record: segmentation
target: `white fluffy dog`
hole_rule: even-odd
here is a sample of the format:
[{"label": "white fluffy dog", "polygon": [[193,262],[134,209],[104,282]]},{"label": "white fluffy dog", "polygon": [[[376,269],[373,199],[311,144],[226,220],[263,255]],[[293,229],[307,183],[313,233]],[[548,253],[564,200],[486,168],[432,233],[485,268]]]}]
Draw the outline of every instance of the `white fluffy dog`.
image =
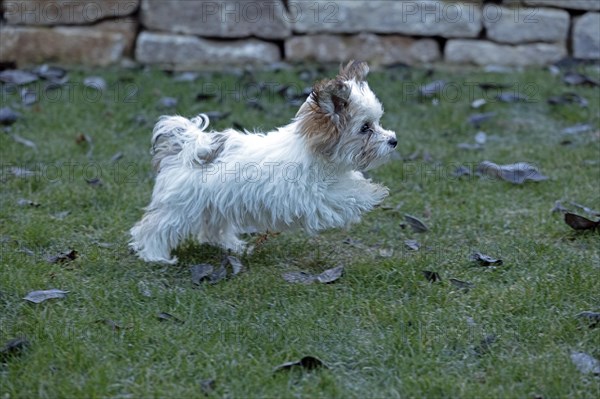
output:
[{"label": "white fluffy dog", "polygon": [[312,92],[290,124],[266,134],[244,133],[231,129],[222,132],[206,131],[210,120],[202,114],[190,120],[179,116],[163,116],[154,128],[152,140],[154,165],[157,175],[151,201],[143,217],[132,229],[130,246],[142,260],[170,263],[178,262],[170,253],[186,238],[192,237],[201,243],[207,243],[240,253],[246,252],[246,243],[239,238],[240,234],[254,232],[274,232],[299,228],[311,233],[324,229],[342,227],[359,221],[361,214],[372,209],[386,197],[388,189],[365,178],[360,172],[380,165],[389,158],[397,144],[395,133],[381,128],[382,106],[365,81],[368,70],[367,63],[352,61],[342,68],[336,78],[315,83]]}]

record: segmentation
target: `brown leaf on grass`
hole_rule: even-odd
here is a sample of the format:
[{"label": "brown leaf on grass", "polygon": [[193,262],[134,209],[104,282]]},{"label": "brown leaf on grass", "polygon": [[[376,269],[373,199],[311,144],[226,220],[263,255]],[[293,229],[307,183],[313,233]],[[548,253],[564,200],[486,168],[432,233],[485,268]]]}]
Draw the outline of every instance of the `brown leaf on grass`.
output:
[{"label": "brown leaf on grass", "polygon": [[39,203],[26,199],[22,198],[17,201],[17,205],[20,206],[35,207],[39,207],[40,205]]},{"label": "brown leaf on grass", "polygon": [[63,263],[68,262],[74,260],[78,257],[78,252],[75,250],[72,249],[65,251],[53,256],[49,256],[45,259],[50,263]]},{"label": "brown leaf on grass", "polygon": [[561,130],[561,133],[565,135],[575,135],[579,134],[584,133],[593,129],[593,126],[589,124],[578,124],[565,128]]},{"label": "brown leaf on grass", "polygon": [[486,113],[479,113],[470,115],[467,120],[468,122],[469,123],[477,127],[478,127],[483,123],[489,120],[495,116],[496,116],[496,112],[488,112]]},{"label": "brown leaf on grass", "polygon": [[94,89],[100,91],[105,91],[108,87],[106,80],[102,77],[98,76],[91,76],[84,78],[83,83],[84,86],[88,88]]},{"label": "brown leaf on grass", "polygon": [[478,83],[478,85],[481,89],[485,91],[490,90],[498,90],[508,88],[511,86],[507,84],[498,83],[494,82],[480,82],[482,83]]},{"label": "brown leaf on grass", "polygon": [[90,179],[86,178],[85,179],[85,180],[90,186],[95,187],[99,187],[103,186],[103,183],[101,179],[97,177],[95,177]]},{"label": "brown leaf on grass", "polygon": [[578,73],[576,72],[570,71],[566,72],[563,78],[563,82],[569,85],[583,85],[596,86],[600,86],[600,82],[597,81],[583,74]]},{"label": "brown leaf on grass", "polygon": [[600,325],[600,313],[598,312],[585,311],[577,314],[575,317],[586,320],[589,324],[589,328],[594,328]]},{"label": "brown leaf on grass", "polygon": [[190,267],[192,283],[197,285],[201,283],[201,281],[207,279],[211,276],[214,271],[214,266],[209,264],[197,264],[199,265],[194,265]]},{"label": "brown leaf on grass", "polygon": [[222,265],[220,265],[217,269],[213,271],[213,272],[208,278],[209,283],[211,284],[215,284],[223,280],[227,277],[227,272],[226,268]]},{"label": "brown leaf on grass", "polygon": [[11,136],[14,141],[25,146],[33,149],[37,149],[37,147],[36,143],[32,141],[22,137],[16,134],[12,134]]},{"label": "brown leaf on grass", "polygon": [[306,370],[313,370],[319,368],[323,368],[327,369],[329,367],[324,364],[321,360],[315,357],[311,356],[306,356],[301,359],[297,361],[286,362],[274,368],[273,372],[277,372],[285,370],[289,370],[295,367],[300,367]]},{"label": "brown leaf on grass", "polygon": [[21,116],[21,114],[13,110],[9,107],[3,107],[1,108],[0,109],[0,125],[11,125],[17,121]]},{"label": "brown leaf on grass", "polygon": [[283,279],[288,282],[293,283],[309,284],[315,282],[317,282],[325,284],[332,283],[339,279],[343,274],[344,268],[343,266],[339,266],[334,268],[326,270],[323,272],[317,275],[312,274],[301,271],[291,272],[287,272],[282,274]]},{"label": "brown leaf on grass", "polygon": [[240,260],[237,257],[233,256],[225,256],[222,262],[223,267],[231,266],[232,270],[232,275],[235,276],[243,271],[244,271],[244,266]]},{"label": "brown leaf on grass", "polygon": [[52,289],[48,290],[33,291],[27,294],[23,299],[36,304],[43,302],[49,299],[60,299],[65,298],[68,291],[65,291],[57,289]]},{"label": "brown leaf on grass", "polygon": [[165,312],[161,312],[157,314],[157,316],[158,320],[162,322],[165,321],[171,321],[175,322],[179,324],[183,324],[185,322],[184,321],[176,317],[171,314]]},{"label": "brown leaf on grass", "polygon": [[12,357],[15,357],[20,355],[30,346],[30,342],[24,337],[17,337],[6,342],[2,349],[0,351],[0,361],[4,363]]},{"label": "brown leaf on grass", "polygon": [[124,154],[121,152],[117,152],[110,158],[110,162],[113,163],[117,162],[118,161],[124,157]]},{"label": "brown leaf on grass", "polygon": [[2,82],[17,85],[25,85],[39,80],[39,78],[36,74],[22,70],[14,69],[12,70],[5,70],[0,72],[0,82]]},{"label": "brown leaf on grass", "polygon": [[503,264],[503,261],[500,259],[496,259],[490,256],[483,254],[479,252],[473,252],[469,257],[469,259],[475,262],[480,266],[499,266]]},{"label": "brown leaf on grass", "polygon": [[521,184],[528,180],[537,181],[547,180],[548,178],[540,173],[536,167],[525,162],[521,162],[505,165],[499,165],[489,161],[482,161],[477,168],[477,172],[481,175],[488,176],[504,180],[516,184]]},{"label": "brown leaf on grass", "polygon": [[582,216],[568,212],[563,215],[564,217],[565,223],[569,225],[572,228],[576,230],[594,230],[599,228],[600,224],[600,220],[594,221],[588,219]]},{"label": "brown leaf on grass", "polygon": [[444,80],[437,80],[422,86],[419,90],[422,96],[431,96],[440,93],[446,85],[446,81]]},{"label": "brown leaf on grass", "polygon": [[587,374],[600,375],[600,361],[586,353],[573,351],[570,356],[573,363],[580,373]]},{"label": "brown leaf on grass", "polygon": [[448,281],[454,286],[460,289],[467,290],[474,287],[474,284],[472,283],[453,278],[449,278],[449,280]]},{"label": "brown leaf on grass", "polygon": [[429,229],[428,228],[422,221],[415,217],[411,215],[405,213],[404,218],[405,220],[408,224],[413,230],[414,232],[419,233],[423,233],[428,231]]},{"label": "brown leaf on grass", "polygon": [[414,251],[418,251],[420,248],[420,243],[416,240],[415,240],[408,239],[404,241],[405,246],[409,249]]},{"label": "brown leaf on grass", "polygon": [[481,98],[475,100],[471,103],[471,107],[475,109],[477,109],[481,107],[487,103],[485,99]]},{"label": "brown leaf on grass", "polygon": [[23,88],[20,92],[21,102],[24,106],[30,106],[34,104],[38,101],[38,96],[36,91],[32,89],[27,88]]},{"label": "brown leaf on grass", "polygon": [[424,276],[430,283],[439,282],[441,281],[441,279],[440,275],[436,272],[431,271],[427,270],[422,270],[422,272]]},{"label": "brown leaf on grass", "polygon": [[316,276],[316,280],[321,283],[326,284],[334,282],[340,278],[343,274],[344,270],[344,266],[339,266],[334,268],[326,270],[320,274]]},{"label": "brown leaf on grass", "polygon": [[582,107],[588,107],[588,101],[583,97],[573,92],[569,92],[563,94],[559,96],[553,96],[547,99],[548,104],[554,105],[577,104]]}]

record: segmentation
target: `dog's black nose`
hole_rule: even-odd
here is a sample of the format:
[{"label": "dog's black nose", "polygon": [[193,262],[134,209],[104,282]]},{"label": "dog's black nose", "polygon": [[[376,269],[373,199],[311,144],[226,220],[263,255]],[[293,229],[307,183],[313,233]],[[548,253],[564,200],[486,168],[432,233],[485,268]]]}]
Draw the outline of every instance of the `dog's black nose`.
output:
[{"label": "dog's black nose", "polygon": [[388,144],[393,148],[395,148],[397,145],[397,140],[395,138],[391,138],[390,140],[389,138]]}]

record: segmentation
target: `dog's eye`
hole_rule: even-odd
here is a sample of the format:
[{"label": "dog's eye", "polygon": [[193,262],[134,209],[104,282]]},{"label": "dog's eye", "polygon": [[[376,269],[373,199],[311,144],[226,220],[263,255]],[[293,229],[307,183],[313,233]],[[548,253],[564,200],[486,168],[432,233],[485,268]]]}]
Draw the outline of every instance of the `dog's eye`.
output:
[{"label": "dog's eye", "polygon": [[368,124],[364,124],[361,128],[361,133],[364,134],[368,133],[371,129],[370,125]]}]

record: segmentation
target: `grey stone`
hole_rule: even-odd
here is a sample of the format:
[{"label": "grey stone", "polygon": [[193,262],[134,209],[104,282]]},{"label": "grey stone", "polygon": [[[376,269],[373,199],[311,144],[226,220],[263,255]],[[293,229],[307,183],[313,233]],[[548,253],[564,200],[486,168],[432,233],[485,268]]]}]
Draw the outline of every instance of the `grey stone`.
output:
[{"label": "grey stone", "polygon": [[91,24],[104,19],[121,17],[133,14],[139,7],[140,0],[5,0],[3,3],[4,17],[9,24],[22,25],[72,25]]},{"label": "grey stone", "polygon": [[281,0],[238,1],[228,0],[211,1],[203,0],[142,0],[141,9],[141,22],[147,29],[174,33],[224,38],[240,38],[254,36],[269,39],[279,39],[287,37],[291,34],[290,24],[287,19],[284,5]]},{"label": "grey stone", "polygon": [[547,8],[508,8],[495,5],[486,5],[483,10],[483,20],[486,31],[487,38],[497,42],[506,43],[557,42],[566,41],[568,33],[570,17],[568,12],[562,10]]},{"label": "grey stone", "polygon": [[596,0],[523,0],[524,4],[530,6],[553,6],[570,9],[583,10],[600,10],[600,1]]},{"label": "grey stone", "polygon": [[70,64],[82,64],[96,66],[104,66],[118,62],[132,49],[137,29],[137,23],[127,20],[121,20],[107,21],[91,27],[34,27],[28,26],[0,25],[0,62],[12,61],[22,65],[46,62],[50,60]]},{"label": "grey stone", "polygon": [[370,1],[338,0],[340,1],[317,1],[291,2],[287,5],[289,9],[288,18],[291,22],[294,31],[300,33],[355,33],[368,32],[389,34],[394,33],[419,36],[466,37],[477,37],[482,28],[481,15],[481,7],[477,4],[439,1],[435,0],[397,1],[374,0]]},{"label": "grey stone", "polygon": [[594,12],[589,12],[580,17],[576,18],[574,22],[574,26],[572,36],[573,57],[585,59],[600,59],[600,13]]},{"label": "grey stone", "polygon": [[256,39],[248,39],[224,41],[204,39],[193,36],[146,32],[142,32],[138,37],[135,52],[135,57],[138,62],[146,64],[156,64],[162,66],[175,67],[175,69],[194,69],[212,65],[228,65],[233,64],[237,65],[249,63],[259,64],[280,61],[280,52],[277,45]]},{"label": "grey stone", "polygon": [[469,63],[483,66],[488,65],[519,66],[542,65],[547,65],[555,62],[563,58],[567,53],[564,44],[537,43],[517,45],[515,46],[499,44],[488,41],[483,41],[463,39],[453,39],[446,43],[444,54],[446,62],[465,64]]},{"label": "grey stone", "polygon": [[398,63],[412,64],[435,61],[441,59],[440,50],[437,42],[432,39],[416,39],[398,36],[380,36],[368,33],[350,36],[334,35],[314,35],[296,36],[285,41],[285,51],[286,59],[290,61],[304,61],[308,60],[320,62],[344,62],[350,59],[359,59],[366,60],[375,65],[388,65]]}]

